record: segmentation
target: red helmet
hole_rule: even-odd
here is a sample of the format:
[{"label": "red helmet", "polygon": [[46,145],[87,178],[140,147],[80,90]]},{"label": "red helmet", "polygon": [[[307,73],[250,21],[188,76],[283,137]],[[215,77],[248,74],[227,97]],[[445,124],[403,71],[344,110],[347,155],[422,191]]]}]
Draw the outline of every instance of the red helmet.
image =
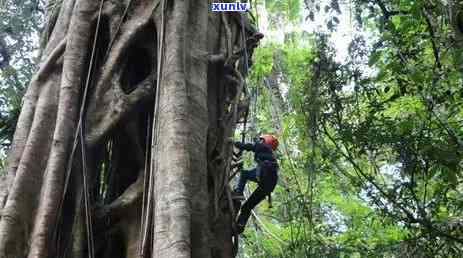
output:
[{"label": "red helmet", "polygon": [[276,150],[278,146],[278,142],[277,138],[273,135],[269,134],[265,134],[260,136],[260,139],[262,139],[264,144],[267,144],[271,146],[272,148],[272,150]]}]

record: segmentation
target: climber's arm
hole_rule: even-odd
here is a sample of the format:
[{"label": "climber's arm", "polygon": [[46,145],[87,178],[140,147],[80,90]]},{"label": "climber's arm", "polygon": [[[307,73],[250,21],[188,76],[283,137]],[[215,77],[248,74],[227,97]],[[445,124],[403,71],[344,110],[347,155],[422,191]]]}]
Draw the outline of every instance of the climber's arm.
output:
[{"label": "climber's arm", "polygon": [[236,142],[234,143],[235,147],[236,147],[241,150],[251,151],[255,152],[255,144],[247,143]]}]

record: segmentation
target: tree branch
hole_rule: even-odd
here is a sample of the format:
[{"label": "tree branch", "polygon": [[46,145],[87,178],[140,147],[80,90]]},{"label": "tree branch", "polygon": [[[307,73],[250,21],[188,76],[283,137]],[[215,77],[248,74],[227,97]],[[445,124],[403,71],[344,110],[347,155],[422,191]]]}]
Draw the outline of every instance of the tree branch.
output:
[{"label": "tree branch", "polygon": [[436,65],[440,70],[442,67],[440,60],[440,51],[435,41],[436,36],[435,35],[434,26],[432,22],[432,18],[431,16],[425,8],[423,8],[423,11],[424,15],[427,25],[430,36],[430,39],[432,44],[433,52],[435,60]]}]

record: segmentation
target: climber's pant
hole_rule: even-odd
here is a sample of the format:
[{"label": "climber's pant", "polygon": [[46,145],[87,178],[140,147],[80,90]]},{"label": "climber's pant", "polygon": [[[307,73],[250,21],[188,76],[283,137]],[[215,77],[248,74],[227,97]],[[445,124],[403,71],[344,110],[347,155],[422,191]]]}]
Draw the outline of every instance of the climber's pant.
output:
[{"label": "climber's pant", "polygon": [[247,222],[251,214],[252,209],[256,206],[270,194],[274,189],[277,183],[278,179],[278,168],[277,164],[269,161],[265,161],[261,166],[260,177],[259,183],[257,188],[246,201],[242,206],[240,214],[237,221],[238,224],[244,226]]},{"label": "climber's pant", "polygon": [[258,165],[257,167],[250,170],[241,170],[237,185],[236,186],[234,190],[235,192],[243,194],[247,181],[259,182],[258,181],[259,176],[260,178],[260,169]]}]

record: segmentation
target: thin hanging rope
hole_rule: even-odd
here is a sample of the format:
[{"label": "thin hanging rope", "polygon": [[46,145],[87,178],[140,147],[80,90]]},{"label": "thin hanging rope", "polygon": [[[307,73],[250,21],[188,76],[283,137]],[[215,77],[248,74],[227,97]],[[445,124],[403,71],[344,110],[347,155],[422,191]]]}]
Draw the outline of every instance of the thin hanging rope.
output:
[{"label": "thin hanging rope", "polygon": [[[241,30],[242,38],[242,42],[244,53],[243,74],[244,82],[243,80],[245,92],[247,88],[246,85],[246,76],[249,70],[249,66],[247,46],[246,39],[246,33],[244,21],[244,15],[240,13]],[[249,106],[245,113],[244,124],[243,123],[241,142],[244,143],[246,139],[247,123],[249,112]]]},{"label": "thin hanging rope", "polygon": [[246,38],[246,34],[244,20],[244,14],[240,14],[241,22],[241,26],[242,40],[244,52],[244,73],[242,74],[246,75],[247,74],[249,69],[248,56]]},{"label": "thin hanging rope", "polygon": [[[84,203],[86,216],[87,230],[87,236],[89,252],[89,258],[94,258],[94,246],[91,213],[89,207],[90,206],[88,193],[87,180],[87,171],[85,149],[85,140],[83,127],[86,102],[87,102],[88,90],[93,72],[96,48],[101,19],[104,0],[101,0],[100,3],[94,37],[92,47],[91,56],[88,68],[80,110],[78,123],[74,137],[73,146],[67,164],[64,187],[57,214],[61,214],[62,208],[69,183],[71,171],[72,171],[72,164],[79,140],[81,141],[82,167],[84,186]],[[55,229],[55,237],[59,228],[56,224]]]},{"label": "thin hanging rope", "polygon": [[[140,239],[143,239],[144,236],[145,220],[144,220],[146,212],[147,191],[148,185],[149,167],[148,168],[150,157],[149,159],[150,145],[148,142],[151,136],[150,132],[151,130],[151,115],[148,115],[147,121],[147,125],[145,149],[145,159],[143,181],[143,187],[142,208],[141,222],[140,233]],[[140,256],[141,256],[143,252],[142,251],[143,246],[142,243],[144,241],[139,241],[139,247],[138,251]]]},{"label": "thin hanging rope", "polygon": [[158,143],[159,127],[157,122],[159,118],[159,103],[162,74],[163,69],[164,45],[165,21],[165,0],[161,0],[161,28],[159,40],[157,67],[157,77],[155,93],[156,92],[153,114],[152,121],[151,146],[150,169],[148,170],[149,174],[148,179],[148,192],[146,208],[146,212],[143,213],[144,217],[142,221],[142,237],[139,249],[139,257],[145,257],[145,253],[148,242],[148,237],[150,233],[150,228],[151,226],[152,244],[152,250],[154,250],[155,222],[155,187],[156,180],[155,179],[157,168],[157,160],[155,160],[156,150]]},{"label": "thin hanging rope", "polygon": [[257,118],[259,107],[258,108],[259,94],[259,85],[257,84],[252,92],[251,99],[251,122],[250,129],[252,134],[251,135],[249,138],[251,142],[253,140],[252,138],[254,137],[257,132]]},{"label": "thin hanging rope", "polygon": [[94,250],[93,229],[93,222],[91,213],[90,208],[90,198],[88,182],[88,173],[86,163],[87,163],[86,152],[86,147],[83,130],[84,130],[84,126],[81,126],[80,133],[79,132],[81,144],[82,164],[83,164],[82,169],[83,183],[84,203],[86,223],[87,239],[88,250],[89,258],[94,258]]},{"label": "thin hanging rope", "polygon": [[86,99],[88,94],[88,90],[91,79],[93,72],[95,53],[101,19],[102,10],[104,2],[104,0],[101,0],[99,10],[96,29],[95,30],[95,34],[93,42],[92,51],[89,70],[87,74],[86,82],[84,92],[84,97],[82,101],[81,110],[79,120],[81,124],[79,132],[80,136],[81,147],[82,163],[82,169],[84,198],[85,214],[86,220],[87,236],[88,252],[89,258],[95,258],[93,231],[93,223],[92,214],[90,210],[91,203],[88,182],[87,157],[86,152],[85,129],[85,121],[84,116],[86,104]]},{"label": "thin hanging rope", "polygon": [[[229,187],[227,186],[225,190],[229,205],[232,214],[233,222],[232,220],[233,242],[233,255],[236,256],[238,252],[239,248],[239,234],[237,233],[237,229],[235,220],[237,215],[238,210],[235,209],[232,198],[231,192]],[[244,52],[243,73],[243,78],[244,88],[246,92],[246,76],[249,70],[248,53],[246,41],[246,32],[245,27],[244,18],[243,14],[240,14],[242,40],[242,44]],[[241,141],[244,143],[246,139],[246,129],[249,112],[249,106],[245,114],[245,118],[242,130],[242,137]],[[236,172],[230,177],[226,178],[227,185],[231,179],[238,173]],[[242,156],[242,152],[238,152],[238,156]]]},{"label": "thin hanging rope", "polygon": [[[310,225],[309,232],[309,254],[312,250],[313,234],[313,217],[312,219],[313,211],[313,204],[312,206],[313,199],[313,195],[315,186],[314,184],[314,180],[311,173],[309,176],[310,184],[309,182],[310,200],[308,211],[306,206],[303,206],[309,214]],[[297,178],[295,171],[295,166],[290,156],[287,142],[283,138],[282,145],[284,150],[283,154],[290,165],[289,168],[295,178]],[[264,89],[267,90],[269,97],[267,100],[267,107],[270,109],[275,108],[272,104],[274,96],[271,91],[271,88],[267,79],[265,77],[263,81],[265,86]],[[277,122],[282,130],[283,127],[282,120],[279,113],[274,111],[276,118]],[[298,187],[300,193],[303,193],[303,189],[299,183],[299,181],[295,180],[296,184]],[[315,133],[311,132],[312,141],[315,141]],[[314,150],[315,146],[312,146],[312,157],[314,154]],[[312,167],[312,172],[315,171]],[[306,230],[304,225],[304,232]]]},{"label": "thin hanging rope", "polygon": [[160,41],[158,59],[158,69],[157,73],[156,94],[156,99],[157,99],[154,111],[155,116],[153,120],[153,128],[155,135],[153,139],[153,143],[151,155],[151,159],[152,177],[153,181],[151,190],[153,197],[151,200],[153,203],[152,214],[152,244],[151,246],[154,253],[155,238],[156,234],[155,229],[156,231],[156,203],[157,197],[155,193],[156,178],[156,174],[158,170],[158,160],[156,156],[157,152],[158,143],[159,135],[159,104],[160,92],[162,77],[163,68],[164,52],[165,30],[166,0],[161,0],[161,26]]}]

